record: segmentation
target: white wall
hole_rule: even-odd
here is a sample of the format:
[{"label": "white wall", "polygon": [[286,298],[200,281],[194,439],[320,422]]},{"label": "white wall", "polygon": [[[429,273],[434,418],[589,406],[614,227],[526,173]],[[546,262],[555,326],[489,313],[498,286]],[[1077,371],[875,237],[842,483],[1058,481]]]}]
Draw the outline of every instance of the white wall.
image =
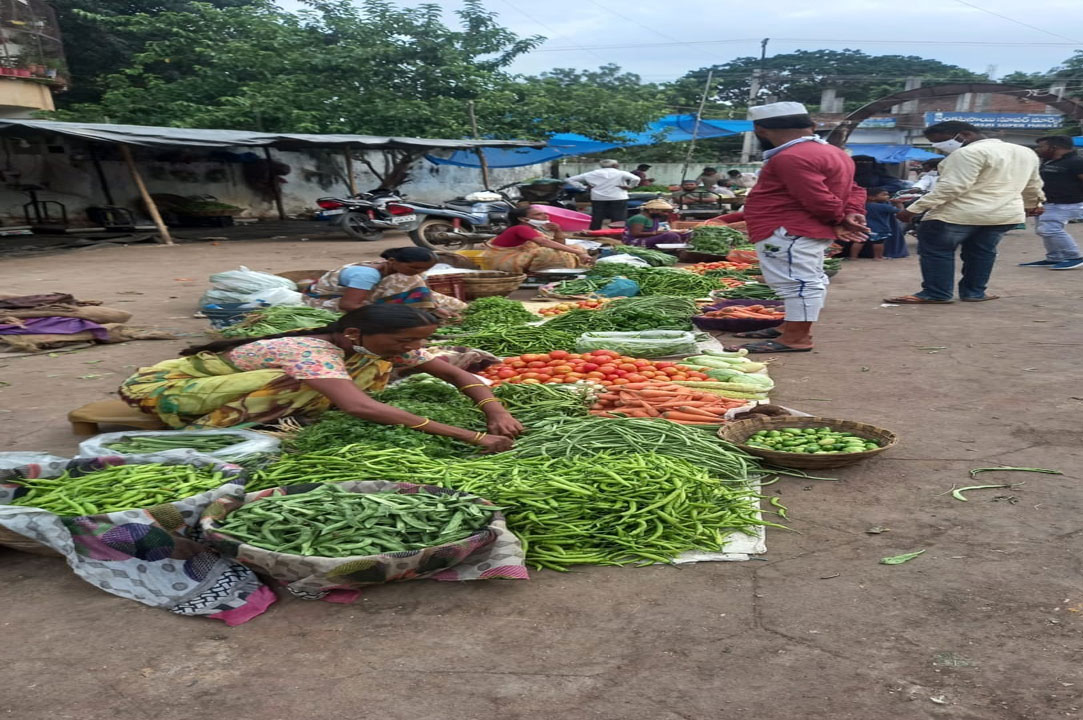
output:
[{"label": "white wall", "polygon": [[[7,142],[5,156],[0,158],[0,216],[7,224],[22,223],[22,205],[29,199],[25,193],[10,189],[9,184],[29,184],[45,186],[38,192],[39,200],[57,200],[65,204],[72,224],[84,224],[86,207],[106,205],[105,193],[84,145],[53,139],[54,144]],[[220,201],[245,208],[244,217],[277,218],[273,197],[264,197],[245,182],[244,164],[211,158],[207,149],[189,149],[148,151],[141,149],[136,152],[136,161],[151,193],[167,193],[179,195],[212,195]],[[298,152],[271,151],[275,160],[291,166],[281,187],[285,211],[292,216],[314,210],[317,197],[338,196],[348,194],[344,158],[338,151],[315,150]],[[411,180],[400,189],[412,199],[429,202],[442,202],[483,188],[479,169],[437,165],[421,160],[413,167]],[[103,148],[101,165],[116,205],[134,210],[141,208],[137,191],[125,164],[119,160],[113,148]],[[546,174],[547,165],[491,170],[490,181],[493,187]],[[358,190],[374,189],[379,182],[363,163],[353,162]],[[227,153],[252,153],[251,149],[237,148]],[[378,153],[369,159],[379,168],[381,160]],[[253,151],[262,159],[262,149]]]},{"label": "white wall", "polygon": [[[647,174],[655,179],[655,184],[671,185],[680,183],[683,163],[651,163],[651,168]],[[758,171],[763,163],[709,163],[698,161],[688,166],[687,175],[689,179],[696,179],[705,167],[715,167],[723,176],[729,169],[736,169],[744,171]],[[579,174],[598,168],[597,160],[588,162],[560,162],[560,173],[561,177]],[[636,162],[627,162],[621,164],[621,169],[631,171],[640,163]]]}]

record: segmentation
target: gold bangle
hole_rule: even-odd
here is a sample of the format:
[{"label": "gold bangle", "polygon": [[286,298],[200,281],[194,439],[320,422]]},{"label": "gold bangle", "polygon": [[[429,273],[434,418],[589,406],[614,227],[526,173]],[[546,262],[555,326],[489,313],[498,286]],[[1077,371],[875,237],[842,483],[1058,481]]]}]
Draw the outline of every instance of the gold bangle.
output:
[{"label": "gold bangle", "polygon": [[407,426],[411,429],[417,430],[423,428],[431,422],[431,418],[427,418],[422,422],[413,426]]},{"label": "gold bangle", "polygon": [[473,384],[469,384],[465,386],[460,387],[459,390],[464,390],[475,387],[486,387],[485,383],[475,383]]},{"label": "gold bangle", "polygon": [[489,402],[499,402],[499,399],[495,397],[489,397],[477,402],[476,404],[479,408],[485,404]]},{"label": "gold bangle", "polygon": [[472,443],[477,444],[483,439],[487,436],[487,432],[477,431],[474,438],[473,437]]}]

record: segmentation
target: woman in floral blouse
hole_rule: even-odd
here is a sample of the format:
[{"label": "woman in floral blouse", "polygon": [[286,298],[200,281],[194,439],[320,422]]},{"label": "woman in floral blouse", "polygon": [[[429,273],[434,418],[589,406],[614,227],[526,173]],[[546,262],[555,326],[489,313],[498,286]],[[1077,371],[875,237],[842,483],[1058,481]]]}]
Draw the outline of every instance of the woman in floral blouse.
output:
[{"label": "woman in floral blouse", "polygon": [[[429,357],[420,349],[436,329],[439,321],[432,314],[403,305],[382,304],[360,307],[325,327],[299,330],[259,338],[222,340],[184,350],[181,357],[140,369],[120,386],[120,396],[129,404],[160,419],[172,428],[217,428],[270,423],[288,416],[313,417],[333,406],[356,417],[383,424],[395,424],[480,445],[488,451],[508,450],[523,428],[475,376],[440,359]],[[393,371],[406,369],[427,373],[451,383],[476,402],[487,418],[488,434],[438,423],[373,400],[367,393],[385,388]]]}]

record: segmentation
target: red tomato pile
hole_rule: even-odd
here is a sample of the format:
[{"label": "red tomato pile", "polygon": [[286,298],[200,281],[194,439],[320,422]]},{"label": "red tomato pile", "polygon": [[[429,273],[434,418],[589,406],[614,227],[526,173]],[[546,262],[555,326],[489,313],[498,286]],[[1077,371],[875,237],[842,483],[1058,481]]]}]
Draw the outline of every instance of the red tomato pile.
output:
[{"label": "red tomato pile", "polygon": [[570,311],[574,309],[581,309],[596,310],[601,308],[610,300],[606,299],[600,300],[586,300],[575,302],[566,302],[543,308],[538,311],[539,314],[545,316],[556,316]]},{"label": "red tomato pile", "polygon": [[516,384],[595,382],[605,386],[621,385],[653,381],[710,381],[709,376],[671,362],[658,361],[622,356],[613,350],[597,350],[589,353],[579,354],[557,350],[542,354],[528,354],[505,359],[503,363],[492,366],[479,374],[499,384],[504,382]]}]

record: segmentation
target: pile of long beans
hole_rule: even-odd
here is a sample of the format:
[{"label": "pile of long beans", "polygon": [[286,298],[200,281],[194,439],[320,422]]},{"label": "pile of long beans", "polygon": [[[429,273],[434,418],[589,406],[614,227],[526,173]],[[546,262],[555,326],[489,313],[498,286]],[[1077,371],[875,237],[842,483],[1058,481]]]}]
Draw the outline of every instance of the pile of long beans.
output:
[{"label": "pile of long beans", "polygon": [[139,435],[125,436],[103,446],[109,450],[122,454],[139,454],[181,449],[190,449],[207,453],[214,452],[244,441],[242,436],[231,434],[216,434],[206,435],[180,431],[151,435]]},{"label": "pile of long beans", "polygon": [[548,328],[547,324],[541,326],[493,327],[474,333],[457,337],[448,343],[461,344],[465,343],[472,347],[503,357],[534,353],[544,353],[555,349],[574,350],[577,335],[569,332]]},{"label": "pile of long beans", "polygon": [[280,553],[324,557],[348,557],[419,550],[459,541],[471,536],[490,522],[495,507],[480,504],[473,499],[456,494],[408,493],[354,493],[335,485],[326,485],[302,494],[273,495],[253,501],[230,513],[215,531],[256,547]]},{"label": "pile of long beans", "polygon": [[557,418],[541,425],[518,440],[514,454],[524,458],[569,458],[608,452],[622,452],[629,453],[650,452],[688,461],[708,471],[710,475],[726,482],[747,482],[750,474],[758,473],[759,467],[755,458],[713,434],[697,428],[655,419],[586,417],[582,418]]},{"label": "pile of long beans", "polygon": [[529,429],[558,417],[588,417],[591,401],[589,397],[591,391],[582,385],[568,384],[555,385],[545,384],[513,384],[505,383],[493,389],[493,393],[509,411]]},{"label": "pile of long beans", "polygon": [[62,516],[83,516],[152,506],[177,501],[223,485],[230,480],[229,476],[210,467],[198,467],[190,465],[134,464],[109,467],[74,477],[67,473],[54,478],[36,478],[18,481],[30,491],[12,501],[12,505],[41,508]]},{"label": "pile of long beans", "polygon": [[525,545],[528,561],[536,566],[563,570],[572,565],[669,561],[681,552],[692,549],[719,550],[728,532],[768,524],[756,517],[755,492],[748,483],[732,484],[712,475],[717,471],[679,458],[652,452],[632,453],[626,445],[621,452],[561,457],[526,457],[515,452],[457,461],[435,461],[416,451],[355,446],[288,457],[259,473],[247,487],[256,489],[308,482],[335,482],[370,479],[433,484],[475,494],[505,507],[509,527]]}]

